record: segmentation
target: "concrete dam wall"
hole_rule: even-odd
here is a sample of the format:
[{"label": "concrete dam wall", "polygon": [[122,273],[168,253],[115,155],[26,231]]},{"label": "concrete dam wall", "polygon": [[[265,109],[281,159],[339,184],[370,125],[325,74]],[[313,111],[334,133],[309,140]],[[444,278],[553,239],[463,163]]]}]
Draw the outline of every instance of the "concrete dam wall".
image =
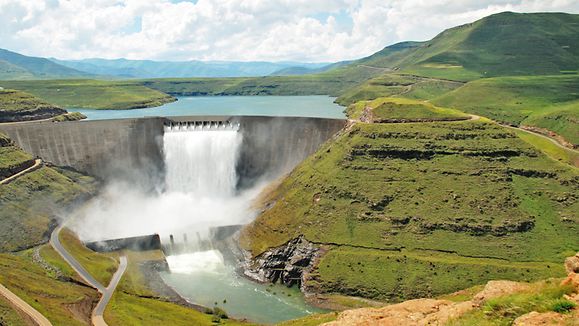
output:
[{"label": "concrete dam wall", "polygon": [[6,133],[19,146],[28,152],[58,166],[68,166],[103,179],[116,178],[125,178],[151,184],[160,182],[164,174],[163,147],[163,137],[166,127],[174,124],[210,122],[219,123],[229,122],[238,127],[243,136],[243,142],[237,166],[240,188],[251,186],[256,179],[262,176],[275,175],[288,172],[309,155],[345,125],[345,120],[333,119],[289,117],[211,116],[162,117],[132,119],[55,122],[45,121],[10,124],[0,124],[0,132]]}]

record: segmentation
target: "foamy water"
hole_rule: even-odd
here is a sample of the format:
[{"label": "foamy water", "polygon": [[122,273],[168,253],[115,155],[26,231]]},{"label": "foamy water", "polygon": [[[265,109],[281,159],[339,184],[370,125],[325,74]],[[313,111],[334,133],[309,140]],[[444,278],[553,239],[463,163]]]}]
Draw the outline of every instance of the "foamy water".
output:
[{"label": "foamy water", "polygon": [[223,257],[218,250],[209,250],[207,251],[201,251],[192,253],[170,256],[166,257],[167,262],[172,273],[185,274],[190,274],[198,272],[221,273],[225,273],[225,266]]}]

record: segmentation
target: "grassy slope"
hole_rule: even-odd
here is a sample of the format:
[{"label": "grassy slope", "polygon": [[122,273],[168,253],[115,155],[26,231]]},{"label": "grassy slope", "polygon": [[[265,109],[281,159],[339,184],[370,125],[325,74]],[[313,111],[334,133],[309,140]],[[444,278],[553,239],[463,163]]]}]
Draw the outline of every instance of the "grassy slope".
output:
[{"label": "grassy slope", "polygon": [[0,178],[8,177],[20,171],[22,167],[32,165],[33,157],[29,154],[21,150],[16,146],[13,143],[8,137],[0,133]]},{"label": "grassy slope", "polygon": [[297,76],[274,76],[251,78],[192,78],[170,79],[157,79],[143,80],[137,83],[172,95],[189,96],[246,95],[331,95],[336,96],[347,89],[380,74],[378,70],[356,66],[348,66],[317,74]]},{"label": "grassy slope", "polygon": [[435,104],[454,108],[488,117],[497,121],[518,125],[529,125],[549,129],[561,135],[574,144],[579,144],[579,76],[536,76],[532,77],[507,77],[484,79],[472,82],[433,100]]},{"label": "grassy slope", "polygon": [[16,90],[0,90],[0,122],[7,122],[25,120],[45,119],[66,113],[66,111],[52,104],[50,104],[30,94]]},{"label": "grassy slope", "polygon": [[576,36],[579,32],[579,15],[556,13],[519,14],[507,12],[486,17],[473,23],[456,27],[445,31],[410,54],[400,65],[403,71],[426,76],[459,80],[472,80],[481,77],[517,75],[546,75],[572,71],[576,74],[579,67],[579,41]]},{"label": "grassy slope", "polygon": [[335,102],[345,106],[364,100],[373,100],[377,98],[388,96],[393,96],[424,100],[436,97],[442,95],[463,85],[463,83],[459,82],[432,79],[424,77],[409,75],[405,75],[394,73],[386,73],[382,75],[371,79],[342,93]]},{"label": "grassy slope", "polygon": [[53,105],[43,101],[40,99],[30,94],[21,91],[4,89],[5,90],[0,90],[0,111],[7,111],[13,112],[32,111],[45,108],[53,109],[51,108],[58,108]]},{"label": "grassy slope", "polygon": [[[474,326],[501,325],[511,325],[516,318],[533,311],[541,313],[553,311],[557,311],[562,303],[571,303],[564,296],[573,292],[571,287],[559,285],[560,279],[548,279],[548,280],[532,283],[529,289],[514,294],[503,296],[489,300],[480,307],[457,318],[451,321],[449,325],[456,326],[460,325],[465,326],[470,325]],[[574,325],[572,314],[567,314],[567,318],[563,325]]]},{"label": "grassy slope", "polygon": [[73,172],[49,167],[43,167],[25,175],[6,185],[0,186],[0,251],[14,251],[34,246],[47,240],[49,227],[56,215],[63,211],[67,206],[75,202],[79,198],[95,191],[95,184],[93,179]]},{"label": "grassy slope", "polygon": [[554,159],[563,163],[579,168],[579,154],[572,150],[560,147],[556,145],[552,142],[538,135],[522,131],[517,130],[515,132],[519,138],[541,150],[545,154]]},{"label": "grassy slope", "polygon": [[[483,121],[462,122],[358,125],[302,163],[269,199],[276,204],[246,229],[241,242],[256,255],[270,247],[277,246],[300,234],[314,242],[330,244],[330,251],[320,262],[316,277],[308,284],[322,291],[339,292],[376,298],[397,300],[446,293],[497,278],[527,280],[562,274],[562,268],[556,263],[579,248],[579,243],[574,235],[578,232],[578,204],[573,193],[577,192],[577,171],[552,161],[521,140],[511,131]],[[312,199],[317,193],[321,199],[317,204]]]},{"label": "grassy slope", "polygon": [[9,302],[3,297],[0,297],[0,325],[23,326],[27,325],[25,320],[15,308],[13,308]]},{"label": "grassy slope", "polygon": [[98,298],[97,292],[87,287],[64,281],[57,280],[54,276],[32,261],[30,252],[26,252],[18,255],[4,254],[0,254],[0,282],[44,315],[55,325],[85,325],[86,323],[71,311],[78,310],[83,306],[89,305],[88,312],[92,305]]},{"label": "grassy slope", "polygon": [[78,239],[73,232],[67,229],[63,229],[60,234],[60,240],[65,249],[98,281],[106,287],[109,283],[114,273],[118,267],[118,263],[112,254],[108,255],[95,252],[85,247]]},{"label": "grassy slope", "polygon": [[34,79],[59,78],[74,77],[78,78],[91,76],[91,74],[85,73],[56,63],[44,58],[26,56],[13,52],[4,49],[0,49],[0,79]]},{"label": "grassy slope", "polygon": [[87,80],[38,80],[36,81],[0,81],[0,86],[24,91],[34,95],[48,102],[67,108],[104,109],[131,109],[157,106],[174,101],[174,98],[168,95],[130,81],[125,82],[113,81]]}]

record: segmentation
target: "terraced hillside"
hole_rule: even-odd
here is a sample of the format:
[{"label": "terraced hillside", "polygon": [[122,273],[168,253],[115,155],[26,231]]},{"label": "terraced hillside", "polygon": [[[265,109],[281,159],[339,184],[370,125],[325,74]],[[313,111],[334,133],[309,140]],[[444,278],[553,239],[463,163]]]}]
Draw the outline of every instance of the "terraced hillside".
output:
[{"label": "terraced hillside", "polygon": [[[563,269],[558,263],[579,249],[579,222],[577,197],[579,174],[577,169],[555,162],[521,139],[512,131],[484,119],[463,121],[414,123],[357,123],[300,165],[265,201],[266,211],[244,230],[241,242],[255,257],[300,236],[322,248],[323,254],[312,273],[306,277],[305,287],[313,292],[345,294],[389,301],[396,301],[451,292],[494,279],[531,280],[563,275]],[[412,119],[420,115],[412,109]],[[424,106],[424,119],[430,114]]]},{"label": "terraced hillside", "polygon": [[66,110],[52,104],[50,104],[30,94],[21,91],[0,89],[0,122],[8,122],[32,120],[45,119],[58,116],[66,113]]}]

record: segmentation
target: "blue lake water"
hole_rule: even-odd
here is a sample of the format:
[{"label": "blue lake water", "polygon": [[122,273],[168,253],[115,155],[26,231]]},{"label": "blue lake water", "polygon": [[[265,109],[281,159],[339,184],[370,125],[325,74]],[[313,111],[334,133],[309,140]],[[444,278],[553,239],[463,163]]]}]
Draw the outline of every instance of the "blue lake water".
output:
[{"label": "blue lake water", "polygon": [[88,120],[118,119],[157,116],[216,115],[243,115],[266,116],[290,116],[336,118],[345,118],[344,108],[334,103],[335,98],[324,96],[219,96],[217,97],[178,97],[178,101],[153,108],[126,110],[93,110],[69,108],[68,111],[77,111],[86,115]]}]

